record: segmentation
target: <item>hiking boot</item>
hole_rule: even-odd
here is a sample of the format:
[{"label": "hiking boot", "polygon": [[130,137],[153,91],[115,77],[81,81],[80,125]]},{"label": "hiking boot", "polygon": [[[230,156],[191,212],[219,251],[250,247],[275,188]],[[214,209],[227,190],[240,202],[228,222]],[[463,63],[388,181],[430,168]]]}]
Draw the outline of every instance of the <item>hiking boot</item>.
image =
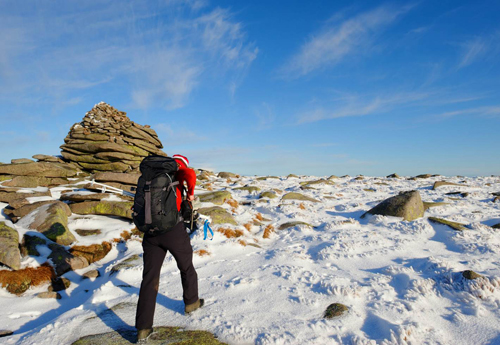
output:
[{"label": "hiking boot", "polygon": [[204,305],[204,299],[199,299],[196,302],[185,306],[185,313],[188,314],[200,308]]},{"label": "hiking boot", "polygon": [[145,343],[153,331],[152,329],[143,329],[137,331],[137,343]]}]

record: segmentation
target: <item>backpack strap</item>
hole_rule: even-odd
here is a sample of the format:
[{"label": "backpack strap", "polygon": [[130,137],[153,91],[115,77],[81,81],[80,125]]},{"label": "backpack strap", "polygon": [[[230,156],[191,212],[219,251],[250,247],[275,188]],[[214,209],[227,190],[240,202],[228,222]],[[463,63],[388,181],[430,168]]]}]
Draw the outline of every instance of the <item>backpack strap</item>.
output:
[{"label": "backpack strap", "polygon": [[151,224],[152,222],[151,198],[151,181],[146,181],[145,184],[144,188],[145,208],[145,224]]}]

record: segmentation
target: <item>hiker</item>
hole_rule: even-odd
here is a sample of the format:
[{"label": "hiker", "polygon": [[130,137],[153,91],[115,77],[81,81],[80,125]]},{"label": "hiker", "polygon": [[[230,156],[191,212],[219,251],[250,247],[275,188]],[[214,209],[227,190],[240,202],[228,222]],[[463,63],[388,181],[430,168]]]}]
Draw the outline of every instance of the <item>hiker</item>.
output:
[{"label": "hiker", "polygon": [[[142,243],[144,253],[143,258],[144,263],[143,274],[143,279],[141,284],[136,316],[136,324],[138,341],[146,339],[152,332],[153,321],[160,276],[160,272],[165,256],[168,251],[172,254],[180,271],[186,315],[203,306],[204,300],[198,298],[198,287],[197,274],[192,262],[193,252],[190,242],[190,238],[186,230],[182,217],[171,229],[155,236],[146,231]],[[196,183],[196,175],[193,169],[188,168],[189,162],[185,156],[179,155],[171,156],[177,164],[177,171],[174,176],[179,183],[175,187],[177,212],[181,210],[183,184],[187,182],[187,200],[194,201],[194,191]]]}]

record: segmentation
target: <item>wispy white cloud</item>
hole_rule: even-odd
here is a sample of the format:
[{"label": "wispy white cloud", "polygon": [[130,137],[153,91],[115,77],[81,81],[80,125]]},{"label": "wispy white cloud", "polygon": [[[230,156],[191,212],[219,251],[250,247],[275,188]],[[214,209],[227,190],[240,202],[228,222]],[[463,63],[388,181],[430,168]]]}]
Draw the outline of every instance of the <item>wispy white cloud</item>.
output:
[{"label": "wispy white cloud", "polygon": [[438,117],[442,118],[446,118],[463,115],[474,115],[492,117],[496,117],[500,116],[500,105],[493,106],[484,106],[472,108],[462,109],[454,111],[445,112],[438,115]]},{"label": "wispy white cloud", "polygon": [[[233,94],[241,83],[258,52],[258,48],[248,40],[243,26],[230,11],[218,8],[210,9],[205,1],[189,0],[171,0],[157,3],[131,1],[127,6],[114,2],[103,3],[90,1],[74,9],[64,1],[47,3],[35,10],[27,9],[25,4],[20,3],[12,9],[3,7],[0,12],[0,91],[2,100],[16,99],[27,102],[53,101],[77,97],[76,92],[108,84],[128,92],[134,107],[145,108],[157,106],[173,109],[184,106],[195,88],[200,84],[215,78],[227,80],[228,89]],[[24,16],[17,16],[14,11],[26,11]]]},{"label": "wispy white cloud", "polygon": [[408,105],[428,98],[431,94],[427,92],[408,92],[406,93],[399,93],[391,95],[379,95],[372,97],[363,96],[365,97],[353,96],[349,97],[347,101],[335,106],[327,108],[323,107],[317,107],[311,110],[304,111],[297,116],[297,124],[320,121],[322,120],[356,116],[364,116],[383,113],[392,109],[397,106]]},{"label": "wispy white cloud", "polygon": [[270,129],[273,125],[276,118],[276,115],[272,106],[265,102],[262,102],[261,106],[255,111],[255,115],[257,118],[256,129],[259,130],[263,130]]},{"label": "wispy white cloud", "polygon": [[487,51],[488,47],[484,39],[479,37],[467,42],[463,45],[463,49],[458,66],[459,69],[467,66],[471,64],[482,57]]},{"label": "wispy white cloud", "polygon": [[174,128],[169,124],[161,123],[153,126],[158,134],[160,139],[164,145],[168,145],[169,147],[176,146],[186,146],[193,143],[206,140],[207,138],[203,135],[198,134],[191,130],[184,128]]},{"label": "wispy white cloud", "polygon": [[303,76],[320,69],[338,64],[348,56],[362,52],[371,46],[378,33],[379,33],[392,23],[400,16],[410,10],[412,6],[396,8],[387,6],[382,6],[373,10],[362,13],[345,20],[339,24],[330,25],[314,35],[300,48],[300,51],[291,58],[279,72],[285,78],[294,78]]}]

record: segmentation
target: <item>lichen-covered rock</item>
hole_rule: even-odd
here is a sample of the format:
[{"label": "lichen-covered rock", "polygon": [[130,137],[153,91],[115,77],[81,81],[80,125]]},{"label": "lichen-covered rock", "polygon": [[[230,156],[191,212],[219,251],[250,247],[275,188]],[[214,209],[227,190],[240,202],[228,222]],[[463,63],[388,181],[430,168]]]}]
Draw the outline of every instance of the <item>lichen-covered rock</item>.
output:
[{"label": "lichen-covered rock", "polygon": [[78,171],[73,167],[67,164],[56,163],[42,162],[30,162],[32,163],[16,164],[10,164],[0,165],[0,174],[3,174],[19,176],[41,176],[49,178],[56,178],[60,177],[64,178],[76,176]]},{"label": "lichen-covered rock", "polygon": [[8,226],[4,222],[0,222],[0,263],[1,263],[17,271],[20,267],[19,233],[16,230]]},{"label": "lichen-covered rock", "polygon": [[[86,194],[78,193],[66,193],[62,195],[61,194],[60,200],[63,201],[67,201],[75,203],[83,202],[88,201],[100,201],[106,199],[107,199],[113,196],[117,196],[117,194],[107,193],[84,193]],[[120,196],[120,198],[125,198],[124,196]]]},{"label": "lichen-covered rock", "polygon": [[260,191],[260,188],[255,186],[245,186],[243,187],[239,187],[232,189],[235,190],[241,190],[248,191],[250,193],[256,192]]},{"label": "lichen-covered rock", "polygon": [[49,162],[53,162],[64,163],[64,161],[58,157],[49,155],[41,154],[35,154],[37,155],[33,155],[32,158],[37,160],[38,161]]},{"label": "lichen-covered rock", "polygon": [[3,202],[11,204],[10,205],[18,199],[25,200],[25,202],[29,202],[25,199],[27,198],[34,197],[47,196],[51,196],[51,195],[50,191],[42,192],[33,192],[29,193],[17,192],[17,190],[11,190],[3,189],[1,190],[0,191],[0,202]]},{"label": "lichen-covered rock", "polygon": [[445,181],[436,181],[434,184],[432,189],[435,190],[440,187],[443,186],[465,186],[465,185],[453,183]]},{"label": "lichen-covered rock", "polygon": [[70,204],[70,208],[73,213],[83,215],[91,214],[96,215],[108,215],[117,216],[129,219],[132,219],[132,210],[133,202],[104,201],[87,201],[85,202]]},{"label": "lichen-covered rock", "polygon": [[239,177],[238,175],[233,173],[227,172],[220,172],[217,176],[217,177],[222,178],[235,178]]},{"label": "lichen-covered rock", "polygon": [[9,211],[9,216],[12,217],[16,217],[16,219],[23,217],[44,205],[57,203],[57,200],[48,200],[44,201],[41,201],[25,205],[15,209],[10,212]]},{"label": "lichen-covered rock", "polygon": [[310,227],[314,227],[314,226],[308,223],[301,221],[291,221],[293,222],[288,222],[280,225],[278,228],[278,230],[283,230],[292,227],[297,226],[301,226],[301,225]]},{"label": "lichen-covered rock", "polygon": [[385,200],[361,216],[363,217],[367,214],[376,214],[388,216],[401,217],[408,221],[412,221],[421,217],[424,215],[424,205],[421,199],[419,191],[410,191],[406,192],[403,192],[398,195],[392,197]]},{"label": "lichen-covered rock", "polygon": [[90,236],[97,235],[101,234],[101,230],[97,229],[76,229],[75,232],[79,235],[84,237],[86,236]]},{"label": "lichen-covered rock", "polygon": [[[174,344],[185,345],[226,345],[214,337],[214,335],[206,331],[192,330],[184,330],[178,327],[155,327],[152,334],[148,337],[147,344],[150,345]],[[136,331],[129,330],[131,331],[115,331],[107,333],[86,336],[73,343],[72,345],[94,345],[98,344],[103,345],[127,345],[136,343]]]},{"label": "lichen-covered rock", "polygon": [[303,201],[320,202],[320,201],[310,197],[304,195],[299,193],[293,192],[292,192],[285,194],[282,198],[282,200],[299,200]]},{"label": "lichen-covered rock", "polygon": [[48,204],[41,206],[30,213],[23,219],[28,219],[28,223],[23,223],[22,225],[35,230],[41,233],[51,240],[62,245],[69,245],[76,240],[74,236],[68,228],[68,218],[71,214],[71,211],[67,204],[57,200],[55,203]]},{"label": "lichen-covered rock", "polygon": [[66,290],[71,285],[71,281],[69,279],[65,278],[56,278],[58,279],[54,279],[48,289],[48,292],[54,292]]},{"label": "lichen-covered rock", "polygon": [[335,184],[332,180],[324,179],[320,179],[318,180],[304,181],[299,183],[302,186],[310,186],[320,184],[331,185]]},{"label": "lichen-covered rock", "polygon": [[111,274],[113,274],[126,269],[136,267],[143,263],[139,255],[135,254],[128,258],[113,266],[111,270]]},{"label": "lichen-covered rock", "polygon": [[454,229],[454,230],[461,231],[467,230],[466,225],[464,224],[459,223],[443,219],[435,217],[430,217],[428,218],[430,222],[446,225]]},{"label": "lichen-covered rock", "polygon": [[32,159],[24,158],[19,158],[17,159],[13,159],[11,160],[11,164],[19,164],[32,163],[33,161]]},{"label": "lichen-covered rock", "polygon": [[211,223],[215,225],[216,224],[230,224],[237,225],[237,223],[235,219],[223,208],[218,206],[213,206],[215,207],[202,208],[198,209],[198,212],[203,215],[209,216],[210,217],[212,221]]},{"label": "lichen-covered rock", "polygon": [[264,191],[259,195],[259,199],[267,198],[269,199],[273,199],[277,197],[277,194],[273,191]]},{"label": "lichen-covered rock", "polygon": [[483,276],[471,270],[466,270],[462,272],[463,277],[466,279],[470,280],[474,280]]},{"label": "lichen-covered rock", "polygon": [[94,279],[100,277],[100,274],[98,270],[92,270],[85,272],[82,276],[83,279]]},{"label": "lichen-covered rock", "polygon": [[232,199],[232,196],[230,192],[226,191],[214,191],[216,192],[211,192],[198,195],[200,202],[208,202],[212,203],[216,205],[221,205],[227,200]]},{"label": "lichen-covered rock", "polygon": [[400,178],[400,176],[396,173],[392,173],[394,174],[391,174],[385,177],[390,178]]},{"label": "lichen-covered rock", "polygon": [[329,305],[325,311],[324,316],[324,318],[329,319],[336,317],[338,317],[346,313],[349,309],[348,307],[340,303],[334,303],[330,305]]},{"label": "lichen-covered rock", "polygon": [[43,238],[26,234],[24,234],[21,246],[21,255],[24,256],[40,256],[40,254],[37,248],[38,245],[46,245],[47,241]]}]

